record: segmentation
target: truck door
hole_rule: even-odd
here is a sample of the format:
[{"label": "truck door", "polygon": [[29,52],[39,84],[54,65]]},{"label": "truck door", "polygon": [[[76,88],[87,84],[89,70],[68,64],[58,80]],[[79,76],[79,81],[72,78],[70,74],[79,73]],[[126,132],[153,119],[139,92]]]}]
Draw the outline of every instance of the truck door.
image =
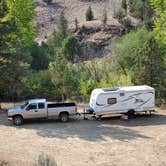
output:
[{"label": "truck door", "polygon": [[47,109],[45,103],[33,103],[29,105],[28,106],[26,109],[25,118],[31,119],[32,118],[47,118]]},{"label": "truck door", "polygon": [[47,109],[46,104],[41,102],[42,103],[38,103],[38,114],[39,118],[47,118]]},{"label": "truck door", "polygon": [[37,104],[36,103],[32,103],[28,105],[26,109],[26,112],[24,114],[24,118],[28,119],[37,118],[38,118],[38,113]]}]

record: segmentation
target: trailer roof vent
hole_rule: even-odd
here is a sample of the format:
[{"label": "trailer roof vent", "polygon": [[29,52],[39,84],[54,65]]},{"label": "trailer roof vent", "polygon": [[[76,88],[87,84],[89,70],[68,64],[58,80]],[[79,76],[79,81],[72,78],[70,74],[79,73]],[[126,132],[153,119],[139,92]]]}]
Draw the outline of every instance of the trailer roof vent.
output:
[{"label": "trailer roof vent", "polygon": [[108,91],[116,91],[120,89],[117,87],[114,88],[103,88],[103,91],[107,92]]}]

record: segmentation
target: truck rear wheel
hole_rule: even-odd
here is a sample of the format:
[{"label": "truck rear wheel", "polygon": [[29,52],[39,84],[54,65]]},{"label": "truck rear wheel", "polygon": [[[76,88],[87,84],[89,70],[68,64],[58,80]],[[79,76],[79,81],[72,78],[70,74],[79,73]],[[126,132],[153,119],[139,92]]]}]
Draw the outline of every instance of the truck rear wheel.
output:
[{"label": "truck rear wheel", "polygon": [[17,126],[24,124],[23,123],[23,118],[22,117],[18,115],[19,116],[14,116],[13,119],[13,124]]},{"label": "truck rear wheel", "polygon": [[67,122],[69,120],[69,116],[68,113],[62,113],[61,112],[60,117],[61,122]]}]

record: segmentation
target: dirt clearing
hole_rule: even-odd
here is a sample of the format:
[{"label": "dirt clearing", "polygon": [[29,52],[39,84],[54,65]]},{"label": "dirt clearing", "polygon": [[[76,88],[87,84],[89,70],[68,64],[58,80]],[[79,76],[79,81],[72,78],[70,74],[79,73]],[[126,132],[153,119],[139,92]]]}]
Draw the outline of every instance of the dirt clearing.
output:
[{"label": "dirt clearing", "polygon": [[147,166],[166,166],[166,110],[158,110],[153,116],[139,116],[131,120],[124,120],[114,117],[103,119],[99,121],[91,120],[73,119],[67,123],[63,123],[56,121],[33,122],[24,124],[23,126],[17,127],[14,126],[7,121],[7,116],[4,112],[0,114],[0,160],[8,161],[9,164],[13,166],[23,165],[29,166],[33,165],[39,154],[46,153],[52,155],[55,159],[58,165],[59,166],[122,166],[138,166],[142,165]]}]

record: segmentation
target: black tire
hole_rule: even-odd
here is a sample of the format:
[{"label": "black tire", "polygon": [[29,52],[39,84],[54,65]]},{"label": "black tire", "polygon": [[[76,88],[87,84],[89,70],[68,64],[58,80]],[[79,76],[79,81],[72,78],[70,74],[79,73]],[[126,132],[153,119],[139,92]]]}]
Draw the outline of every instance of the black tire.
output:
[{"label": "black tire", "polygon": [[61,112],[60,117],[61,122],[65,122],[64,123],[68,121],[69,119],[69,117],[68,113],[62,113]]},{"label": "black tire", "polygon": [[128,118],[129,119],[135,118],[135,111],[134,110],[130,110],[127,112]]},{"label": "black tire", "polygon": [[23,118],[22,117],[18,115],[19,116],[14,116],[13,119],[13,124],[17,126],[19,126],[23,124]]}]

